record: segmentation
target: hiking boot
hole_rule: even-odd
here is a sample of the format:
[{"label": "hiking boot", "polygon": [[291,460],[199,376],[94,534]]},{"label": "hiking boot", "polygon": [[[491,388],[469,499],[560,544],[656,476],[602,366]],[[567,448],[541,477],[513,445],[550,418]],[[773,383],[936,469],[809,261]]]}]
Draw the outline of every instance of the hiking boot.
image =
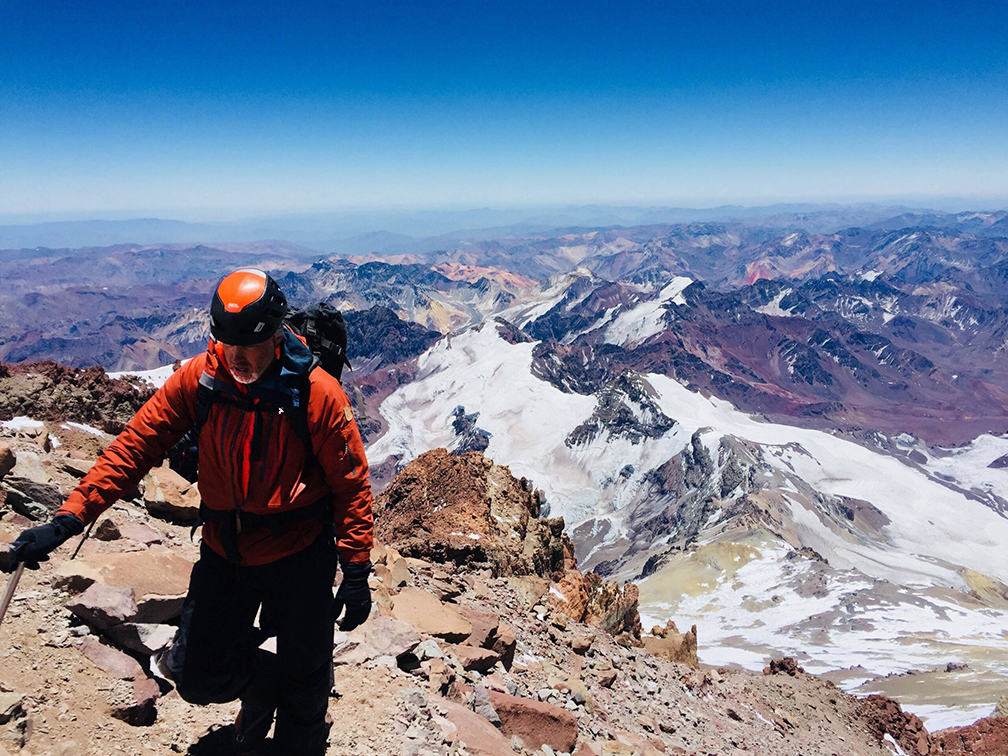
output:
[{"label": "hiking boot", "polygon": [[235,741],[235,728],[233,724],[223,726],[219,725],[213,726],[204,734],[191,744],[187,752],[188,756],[236,756],[240,753],[237,749]]},{"label": "hiking boot", "polygon": [[238,754],[249,754],[256,756],[260,753],[259,749],[265,741],[273,722],[274,712],[269,710],[256,711],[243,705],[236,718],[234,725],[234,734],[235,746]]},{"label": "hiking boot", "polygon": [[[268,756],[269,752],[266,736],[272,723],[272,717],[261,717],[250,723],[250,729],[245,729],[243,713],[241,710],[234,724],[213,726],[192,745],[187,752],[188,756]],[[261,725],[265,719],[265,728]]]}]

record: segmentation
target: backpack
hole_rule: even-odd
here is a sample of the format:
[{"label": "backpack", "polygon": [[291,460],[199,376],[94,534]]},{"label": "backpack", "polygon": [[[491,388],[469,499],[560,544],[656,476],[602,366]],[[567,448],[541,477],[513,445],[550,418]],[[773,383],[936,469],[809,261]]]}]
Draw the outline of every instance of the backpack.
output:
[{"label": "backpack", "polygon": [[[289,313],[284,322],[295,333],[303,337],[317,364],[339,382],[344,366],[352,368],[346,355],[348,336],[345,322],[339,310],[324,302],[320,302]],[[200,381],[197,397],[197,418],[193,426],[167,453],[168,466],[190,482],[196,482],[198,473],[198,438],[212,406],[217,403],[241,403],[241,398],[226,398],[205,381],[205,376]],[[315,458],[311,445],[307,419],[308,390],[309,386],[306,373],[303,385],[292,391],[289,397],[273,397],[282,405],[295,432],[305,446],[308,454],[308,464],[313,464]]]},{"label": "backpack", "polygon": [[347,328],[341,312],[327,303],[320,302],[287,314],[284,322],[291,326],[292,330],[306,339],[309,349],[318,360],[321,367],[339,381],[344,366],[351,367],[346,355],[348,337]]}]

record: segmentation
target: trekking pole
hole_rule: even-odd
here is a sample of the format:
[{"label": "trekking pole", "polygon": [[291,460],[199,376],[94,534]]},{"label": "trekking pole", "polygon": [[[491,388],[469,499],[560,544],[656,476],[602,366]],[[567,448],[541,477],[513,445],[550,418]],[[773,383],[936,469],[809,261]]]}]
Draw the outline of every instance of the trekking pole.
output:
[{"label": "trekking pole", "polygon": [[[84,543],[90,535],[92,528],[94,527],[95,521],[92,521],[83,535],[78,544],[76,548],[72,554],[70,558],[72,560],[76,558],[80,550]],[[2,618],[1,614],[0,618]]]},{"label": "trekking pole", "polygon": [[16,588],[24,570],[25,562],[19,562],[17,567],[9,580],[6,588],[0,602],[0,625],[2,623]]}]

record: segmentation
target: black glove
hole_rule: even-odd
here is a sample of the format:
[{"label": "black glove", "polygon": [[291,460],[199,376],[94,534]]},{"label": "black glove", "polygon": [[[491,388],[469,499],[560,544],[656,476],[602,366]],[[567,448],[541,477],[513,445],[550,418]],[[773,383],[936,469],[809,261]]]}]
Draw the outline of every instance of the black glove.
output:
[{"label": "black glove", "polygon": [[48,554],[70,538],[83,532],[85,524],[73,514],[56,515],[49,523],[24,530],[11,545],[10,549],[0,560],[0,569],[6,572],[12,572],[20,561],[29,569],[39,569],[39,562],[48,561]]},{"label": "black glove", "polygon": [[370,589],[368,583],[368,577],[372,568],[370,562],[362,563],[342,563],[343,578],[336,593],[333,611],[334,618],[338,618],[345,605],[346,611],[345,615],[340,625],[340,631],[350,631],[362,624],[369,616],[372,604]]}]

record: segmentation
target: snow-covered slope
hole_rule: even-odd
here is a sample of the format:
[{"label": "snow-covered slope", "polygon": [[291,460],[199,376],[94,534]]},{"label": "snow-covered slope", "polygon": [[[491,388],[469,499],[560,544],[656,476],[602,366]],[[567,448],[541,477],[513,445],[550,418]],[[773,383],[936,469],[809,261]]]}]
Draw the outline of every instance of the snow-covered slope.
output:
[{"label": "snow-covered slope", "polygon": [[[170,364],[150,370],[140,371],[132,371],[114,372],[108,373],[110,378],[115,379],[127,376],[135,377],[148,383],[155,388],[160,388],[174,372],[174,366]],[[188,361],[183,359],[182,364]]]},{"label": "snow-covered slope", "polygon": [[[881,545],[839,538],[813,517],[795,511],[810,545],[839,567],[860,567],[872,576],[905,583],[968,587],[956,571],[964,566],[1008,583],[1008,559],[1003,546],[1008,540],[1008,520],[896,459],[825,432],[763,422],[734,409],[729,403],[695,394],[664,375],[647,375],[662,411],[678,424],[661,438],[634,443],[624,439],[599,438],[585,446],[572,448],[564,442],[573,430],[590,418],[596,406],[596,398],[564,393],[531,375],[532,343],[508,344],[490,324],[441,341],[420,358],[418,379],[394,392],[380,407],[390,429],[368,450],[371,464],[379,464],[393,454],[407,462],[426,449],[454,444],[453,411],[457,405],[479,413],[478,426],[491,434],[487,454],[543,487],[553,512],[566,516],[571,527],[590,516],[617,516],[636,479],[682,450],[696,429],[709,449],[716,453],[721,437],[728,435],[754,442],[767,450],[766,461],[775,468],[799,478],[821,493],[869,501],[889,519]],[[624,479],[618,495],[606,495],[606,488],[629,463],[636,470]]]},{"label": "snow-covered slope", "polygon": [[681,294],[693,282],[691,278],[679,276],[675,278],[660,291],[657,297],[646,301],[618,315],[606,330],[605,342],[618,345],[632,347],[665,330],[664,317],[665,311],[669,304],[681,305],[686,303]]},{"label": "snow-covered slope", "polygon": [[[565,516],[570,531],[593,536],[590,552],[625,543],[624,562],[641,567],[626,538],[639,525],[640,497],[655,470],[687,449],[694,434],[715,461],[722,455],[724,442],[745,446],[755,459],[750,494],[741,497],[742,486],[715,502],[695,543],[670,565],[711,548],[743,544],[749,549],[702,581],[676,582],[662,569],[642,582],[643,612],[648,619],[699,623],[701,660],[761,667],[772,650],[796,653],[814,670],[864,665],[863,678],[959,658],[958,648],[977,647],[975,664],[999,664],[1008,658],[1008,640],[1000,633],[1008,618],[995,597],[1008,581],[1008,520],[978,498],[946,484],[936,472],[974,486],[1008,480],[1008,471],[986,467],[1008,440],[978,441],[974,450],[929,459],[921,467],[830,433],[763,422],[715,398],[707,398],[662,375],[638,376],[640,391],[621,394],[608,423],[584,432],[600,416],[600,397],[565,393],[532,375],[534,343],[508,343],[490,322],[441,340],[420,357],[417,379],[393,392],[380,407],[389,430],[368,449],[372,466],[393,460],[403,464],[427,449],[457,444],[453,421],[456,407],[478,415],[474,423],[490,437],[486,454],[543,489],[552,514]],[[745,504],[751,511],[773,510],[774,528],[731,515]],[[656,413],[675,422],[651,434],[632,432],[635,421],[654,424]],[[643,554],[656,553],[671,541],[658,535]],[[799,547],[813,550],[826,561],[806,560],[793,551]]]}]

